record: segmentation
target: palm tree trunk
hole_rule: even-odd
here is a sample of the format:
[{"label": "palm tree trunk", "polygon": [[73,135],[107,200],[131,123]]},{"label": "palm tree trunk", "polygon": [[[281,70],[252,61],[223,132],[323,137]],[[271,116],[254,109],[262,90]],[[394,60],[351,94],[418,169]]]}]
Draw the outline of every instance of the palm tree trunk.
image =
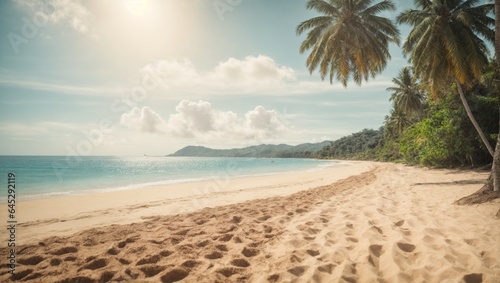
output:
[{"label": "palm tree trunk", "polygon": [[494,151],[487,139],[485,135],[475,119],[472,113],[469,105],[465,97],[461,84],[460,84],[457,79],[457,81],[456,81],[461,100],[463,104],[467,114],[470,120],[474,126],[479,135],[480,135],[481,139],[491,156],[494,157]]},{"label": "palm tree trunk", "polygon": [[[495,47],[496,69],[497,76],[500,72],[500,32],[498,32],[500,29],[500,0],[495,0]],[[497,137],[497,141],[495,151],[493,158],[493,163],[491,175],[489,176],[493,178],[493,191],[498,191],[500,188],[500,132]],[[500,116],[499,118],[499,131],[500,129]]]},{"label": "palm tree trunk", "polygon": [[[500,188],[500,134],[499,132],[497,139],[497,140],[493,161],[492,171],[490,177],[493,177],[493,191],[498,191]],[[499,120],[499,130],[500,128],[500,118]]]},{"label": "palm tree trunk", "polygon": [[495,1],[495,54],[497,59],[499,58],[500,54],[500,35],[496,31],[500,30],[500,22],[499,18],[500,12],[500,1],[496,0]]}]

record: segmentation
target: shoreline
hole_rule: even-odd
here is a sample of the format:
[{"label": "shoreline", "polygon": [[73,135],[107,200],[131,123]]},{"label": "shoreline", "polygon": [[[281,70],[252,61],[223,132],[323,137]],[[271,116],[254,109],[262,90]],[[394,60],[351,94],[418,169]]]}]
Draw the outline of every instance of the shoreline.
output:
[{"label": "shoreline", "polygon": [[17,203],[17,215],[20,231],[19,243],[23,244],[39,240],[51,234],[68,235],[86,229],[114,224],[125,224],[144,221],[150,215],[167,215],[191,212],[206,207],[211,207],[235,203],[247,200],[288,195],[299,191],[330,184],[341,179],[364,172],[375,166],[373,162],[350,162],[345,166],[331,166],[306,170],[255,176],[242,177],[214,178],[209,180],[154,186],[143,187],[135,189],[72,195],[66,195],[24,200]]},{"label": "shoreline", "polygon": [[[323,161],[326,163],[330,163],[327,166],[317,165],[308,169],[288,169],[284,171],[278,171],[269,173],[260,172],[256,172],[245,174],[238,174],[238,168],[232,168],[230,163],[226,169],[220,171],[224,173],[220,176],[213,175],[207,176],[202,176],[191,178],[186,178],[165,180],[149,181],[141,183],[134,183],[126,185],[103,185],[99,188],[56,191],[30,192],[21,196],[23,200],[21,201],[27,201],[72,196],[79,196],[120,191],[125,191],[147,189],[153,187],[177,185],[181,184],[199,182],[209,182],[216,179],[231,179],[246,178],[261,177],[292,173],[299,173],[307,171],[311,171],[320,170],[324,168],[337,167],[346,166],[350,164],[349,161],[331,159],[327,160],[311,158],[297,158],[295,159],[306,160]],[[286,160],[291,158],[269,158],[265,157],[261,158],[256,158],[252,157],[249,159],[282,159]],[[231,159],[231,157],[199,157],[210,159],[216,158],[227,159]],[[7,196],[0,196],[0,202],[3,202],[7,200]],[[198,157],[168,157],[171,158],[186,158],[199,159]],[[38,156],[27,156],[30,157],[40,157]],[[48,156],[51,157],[59,157],[57,156]],[[98,156],[89,156],[92,157],[100,157]],[[237,159],[241,159],[240,157],[236,157]]]}]

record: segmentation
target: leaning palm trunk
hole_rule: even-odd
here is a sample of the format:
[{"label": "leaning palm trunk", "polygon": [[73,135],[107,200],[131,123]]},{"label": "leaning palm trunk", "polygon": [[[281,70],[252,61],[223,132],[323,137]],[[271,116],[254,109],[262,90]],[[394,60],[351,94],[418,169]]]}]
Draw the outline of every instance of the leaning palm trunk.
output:
[{"label": "leaning palm trunk", "polygon": [[467,114],[470,120],[474,126],[476,130],[480,136],[481,139],[491,156],[494,157],[494,151],[484,133],[475,119],[472,113],[469,105],[466,99],[460,83],[457,80],[457,86],[460,96],[461,100],[463,104]]},{"label": "leaning palm trunk", "polygon": [[[490,176],[493,180],[493,191],[500,191],[500,132],[497,137],[497,141],[493,161],[492,171]],[[495,3],[495,48],[496,66],[496,70],[497,76],[500,72],[500,32],[498,32],[500,29],[500,1],[496,0]],[[499,132],[500,130],[500,118],[499,120]]]},{"label": "leaning palm trunk", "polygon": [[[493,160],[493,164],[492,168],[491,177],[493,177],[493,191],[499,191],[500,187],[500,134],[499,132],[497,139],[497,141],[494,155]],[[499,121],[499,130],[500,128],[500,119]]]}]

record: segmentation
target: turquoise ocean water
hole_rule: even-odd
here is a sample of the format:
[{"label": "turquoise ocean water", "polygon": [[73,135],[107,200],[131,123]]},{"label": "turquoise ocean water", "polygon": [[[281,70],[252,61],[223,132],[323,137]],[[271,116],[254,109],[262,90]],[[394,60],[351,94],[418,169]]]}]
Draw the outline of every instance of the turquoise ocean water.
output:
[{"label": "turquoise ocean water", "polygon": [[7,182],[8,173],[14,173],[16,177],[16,195],[19,200],[32,198],[62,195],[81,194],[104,191],[135,189],[150,186],[214,179],[273,174],[284,172],[310,170],[330,166],[338,166],[337,162],[310,159],[252,158],[210,158],[188,157],[80,157],[55,156],[0,156],[0,184],[4,184],[4,193],[0,194],[0,199],[5,199],[7,195]]}]

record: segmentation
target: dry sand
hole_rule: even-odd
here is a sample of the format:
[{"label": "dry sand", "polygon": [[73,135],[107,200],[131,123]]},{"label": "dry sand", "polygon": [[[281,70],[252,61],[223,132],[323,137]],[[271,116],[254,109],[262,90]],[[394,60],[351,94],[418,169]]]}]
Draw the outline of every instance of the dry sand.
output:
[{"label": "dry sand", "polygon": [[[474,206],[455,206],[454,201],[479,189],[488,174],[463,171],[435,170],[407,167],[402,165],[358,162],[343,168],[329,168],[319,171],[252,178],[220,180],[217,190],[201,189],[202,184],[177,185],[172,195],[159,188],[86,196],[55,198],[25,202],[18,207],[24,222],[18,229],[25,242],[17,246],[18,264],[15,277],[10,277],[6,264],[0,266],[0,281],[18,280],[22,282],[111,282],[123,281],[142,282],[453,282],[500,282],[500,220],[494,216],[500,205],[500,201]],[[53,204],[51,211],[36,211]],[[7,248],[1,247],[0,255],[7,255]],[[93,200],[87,206],[77,205]]]}]

